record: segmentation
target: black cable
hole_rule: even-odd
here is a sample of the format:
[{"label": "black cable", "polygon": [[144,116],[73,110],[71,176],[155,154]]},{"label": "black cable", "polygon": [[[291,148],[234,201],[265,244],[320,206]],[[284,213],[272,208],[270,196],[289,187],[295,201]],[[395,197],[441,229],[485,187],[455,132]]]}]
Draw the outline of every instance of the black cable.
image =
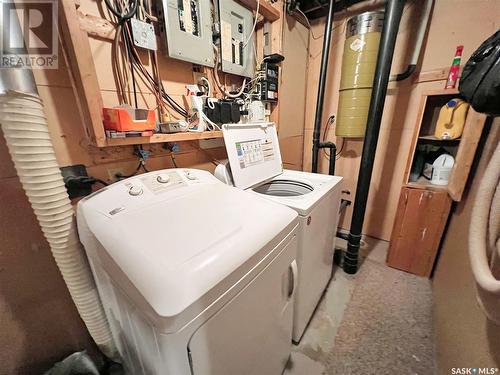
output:
[{"label": "black cable", "polygon": [[143,165],[142,160],[141,160],[138,165],[137,167],[133,173],[129,175],[124,175],[118,174],[117,173],[115,177],[117,177],[119,179],[124,179],[129,178],[136,175],[139,171]]},{"label": "black cable", "polygon": [[342,145],[340,149],[336,154],[335,156],[337,161],[339,159],[342,152],[344,148],[345,144],[345,138],[342,138]]},{"label": "black cable", "polygon": [[134,16],[137,10],[138,6],[138,0],[134,0],[132,4],[133,4],[128,13],[124,14],[121,13],[121,11],[120,7],[116,7],[119,9],[115,9],[112,5],[109,0],[104,0],[106,6],[112,14],[116,16],[118,20],[118,24],[122,25],[123,24],[128,20]]},{"label": "black cable", "polygon": [[[157,90],[160,92],[162,96],[173,109],[183,117],[188,117],[187,111],[171,97],[167,94],[162,82],[157,82],[151,74],[150,72],[146,71],[139,70],[139,72],[143,74],[146,73],[146,75],[155,85]],[[141,65],[140,57],[137,55],[136,51],[131,48],[133,60],[136,65]],[[129,46],[133,43],[129,36],[129,33],[124,33],[124,42],[128,44]]]},{"label": "black cable", "polygon": [[[131,75],[133,87],[134,100],[135,108],[138,108],[137,91],[136,86],[136,82],[134,68],[134,61],[132,57],[132,49],[129,43],[125,43],[125,47],[130,61],[130,65]],[[131,26],[129,25],[130,21],[128,19],[127,22],[127,27]]]},{"label": "black cable", "polygon": [[[323,130],[322,142],[325,142],[327,133],[329,128],[333,123],[335,120],[335,115],[331,115],[327,120],[324,131]],[[325,148],[322,149],[328,160],[330,156],[327,152]]]},{"label": "black cable", "polygon": [[177,165],[175,157],[173,153],[170,154],[172,162],[175,168],[178,168],[178,165]]},{"label": "black cable", "polygon": [[92,177],[94,181],[101,184],[105,186],[109,186],[109,183],[108,183],[103,180],[95,178]]}]

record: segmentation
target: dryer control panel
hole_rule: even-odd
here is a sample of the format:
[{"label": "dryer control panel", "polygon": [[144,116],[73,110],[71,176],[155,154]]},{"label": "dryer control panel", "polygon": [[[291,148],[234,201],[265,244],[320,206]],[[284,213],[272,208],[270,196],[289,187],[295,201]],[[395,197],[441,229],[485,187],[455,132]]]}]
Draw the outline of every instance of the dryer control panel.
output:
[{"label": "dryer control panel", "polygon": [[141,206],[158,203],[167,199],[173,199],[188,192],[189,188],[195,185],[206,184],[216,184],[221,183],[213,175],[206,171],[191,169],[167,169],[138,175],[113,184],[94,193],[83,199],[88,204],[93,206],[96,210],[109,217],[113,217],[123,211],[129,211]]}]

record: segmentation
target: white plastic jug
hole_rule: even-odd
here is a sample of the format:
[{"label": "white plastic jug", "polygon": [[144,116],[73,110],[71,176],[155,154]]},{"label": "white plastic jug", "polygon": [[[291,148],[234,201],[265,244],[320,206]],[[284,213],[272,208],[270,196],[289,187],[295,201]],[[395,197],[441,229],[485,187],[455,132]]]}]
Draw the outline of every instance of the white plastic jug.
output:
[{"label": "white plastic jug", "polygon": [[432,178],[431,178],[430,182],[435,185],[447,185],[452,168],[454,164],[454,159],[452,155],[446,154],[441,155],[434,161],[433,166]]}]

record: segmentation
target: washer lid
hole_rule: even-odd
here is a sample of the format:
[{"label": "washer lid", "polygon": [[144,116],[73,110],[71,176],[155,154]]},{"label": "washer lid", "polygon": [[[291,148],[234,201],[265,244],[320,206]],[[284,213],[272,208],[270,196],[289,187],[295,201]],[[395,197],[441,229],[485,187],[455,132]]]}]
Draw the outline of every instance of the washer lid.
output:
[{"label": "washer lid", "polygon": [[[88,253],[96,253],[107,273],[126,291],[133,285],[135,291],[130,293],[131,299],[137,291],[159,317],[175,317],[210,291],[219,295],[227,291],[216,289],[221,282],[239,269],[243,270],[250,259],[260,260],[268,255],[266,246],[280,236],[284,237],[295,227],[297,213],[289,208],[219,182],[207,172],[191,170],[191,174],[198,177],[196,183],[187,180],[183,183],[161,191],[149,187],[144,181],[149,182],[148,176],[156,181],[157,172],[148,173],[113,184],[100,193],[78,202],[79,228],[84,221],[90,230],[80,230],[80,238]],[[142,187],[141,195],[130,195],[130,185]],[[103,212],[116,205],[124,209],[108,215]],[[95,237],[102,246],[95,247]],[[177,172],[168,172],[173,177]]]},{"label": "washer lid", "polygon": [[270,122],[263,123],[241,124],[224,124],[222,128],[229,162],[231,169],[234,185],[239,188],[245,189],[267,180],[282,173],[283,169],[281,156],[275,124]]}]

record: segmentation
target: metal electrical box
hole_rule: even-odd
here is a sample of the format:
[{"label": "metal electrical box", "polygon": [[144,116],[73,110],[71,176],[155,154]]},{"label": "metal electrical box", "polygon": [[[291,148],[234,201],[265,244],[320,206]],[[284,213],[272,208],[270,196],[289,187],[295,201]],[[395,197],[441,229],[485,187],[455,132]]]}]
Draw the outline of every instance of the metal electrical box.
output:
[{"label": "metal electrical box", "polygon": [[209,0],[161,0],[162,9],[159,9],[162,20],[160,23],[160,30],[167,43],[168,56],[197,64],[212,67],[214,66],[214,54],[212,36],[212,22],[210,4]]},{"label": "metal electrical box", "polygon": [[219,8],[220,32],[221,35],[219,50],[221,55],[222,71],[228,73],[234,74],[247,77],[253,77],[255,72],[255,59],[253,50],[254,46],[253,23],[253,12],[240,5],[234,0],[218,0]]}]

